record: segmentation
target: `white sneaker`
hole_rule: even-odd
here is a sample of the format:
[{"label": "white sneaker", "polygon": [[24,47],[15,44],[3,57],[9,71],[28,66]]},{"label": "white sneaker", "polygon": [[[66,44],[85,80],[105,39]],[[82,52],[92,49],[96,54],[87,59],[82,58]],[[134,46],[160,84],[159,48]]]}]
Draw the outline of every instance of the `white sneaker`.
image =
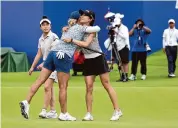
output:
[{"label": "white sneaker", "polygon": [[21,101],[19,104],[21,109],[21,113],[24,118],[29,119],[29,109],[30,105],[28,104],[27,100],[23,100],[25,101]]},{"label": "white sneaker", "polygon": [[143,74],[141,77],[141,80],[146,80],[146,75]]},{"label": "white sneaker", "polygon": [[83,119],[82,121],[93,121],[93,117],[88,111],[87,113]]},{"label": "white sneaker", "polygon": [[56,110],[51,110],[46,114],[46,118],[53,118],[51,119],[57,118],[58,115],[57,114]]},{"label": "white sneaker", "polygon": [[69,113],[64,113],[66,114],[61,113],[58,118],[59,120],[64,121],[76,121],[76,118],[71,116]]},{"label": "white sneaker", "polygon": [[76,118],[72,116],[67,112],[65,115],[66,115],[68,121],[76,121]]},{"label": "white sneaker", "polygon": [[175,77],[176,75],[172,73],[167,76],[171,77]]},{"label": "white sneaker", "polygon": [[58,118],[58,119],[62,121],[66,121],[66,115],[64,113],[60,113],[60,114]]},{"label": "white sneaker", "polygon": [[42,109],[41,113],[39,115],[40,118],[46,118],[47,111],[45,110],[47,109]]},{"label": "white sneaker", "polygon": [[129,78],[129,80],[136,80],[136,76],[132,74],[131,75]]},{"label": "white sneaker", "polygon": [[119,120],[119,118],[123,115],[121,111],[117,111],[115,110],[110,120],[110,121],[114,121]]}]

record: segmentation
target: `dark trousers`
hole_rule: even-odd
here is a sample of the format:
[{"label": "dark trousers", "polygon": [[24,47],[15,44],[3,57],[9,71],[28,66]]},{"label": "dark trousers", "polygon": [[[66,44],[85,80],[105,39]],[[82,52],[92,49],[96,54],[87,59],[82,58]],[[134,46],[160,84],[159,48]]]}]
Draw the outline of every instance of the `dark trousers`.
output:
[{"label": "dark trousers", "polygon": [[175,73],[176,67],[177,52],[177,46],[166,46],[166,49],[165,47],[168,62],[168,70],[169,74],[174,73]]},{"label": "dark trousers", "polygon": [[147,71],[146,58],[147,60],[147,52],[132,52],[132,64],[131,71],[132,69],[131,74],[136,75],[137,71],[138,63],[140,60],[141,68],[141,74],[142,74],[146,75]]}]

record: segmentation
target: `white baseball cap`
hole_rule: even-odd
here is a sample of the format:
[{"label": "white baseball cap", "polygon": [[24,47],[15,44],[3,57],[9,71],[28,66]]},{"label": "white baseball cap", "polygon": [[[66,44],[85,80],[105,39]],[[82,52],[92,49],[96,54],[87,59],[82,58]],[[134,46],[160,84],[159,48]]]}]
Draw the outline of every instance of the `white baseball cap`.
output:
[{"label": "white baseball cap", "polygon": [[173,19],[169,19],[168,24],[172,22],[173,23],[175,24],[175,20]]},{"label": "white baseball cap", "polygon": [[51,21],[49,19],[45,18],[46,19],[42,19],[40,22],[40,26],[43,22],[49,22],[47,23],[51,24]]}]

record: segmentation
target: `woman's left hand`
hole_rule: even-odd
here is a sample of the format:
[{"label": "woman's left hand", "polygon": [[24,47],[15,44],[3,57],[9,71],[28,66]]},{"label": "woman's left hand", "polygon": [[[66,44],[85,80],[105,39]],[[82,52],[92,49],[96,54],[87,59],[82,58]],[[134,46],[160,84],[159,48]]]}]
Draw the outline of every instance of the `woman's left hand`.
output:
[{"label": "woman's left hand", "polygon": [[39,70],[43,70],[42,69],[44,63],[41,63],[41,64],[37,66],[38,71]]},{"label": "woman's left hand", "polygon": [[62,40],[67,43],[73,43],[71,41],[73,40],[70,38],[66,38]]}]

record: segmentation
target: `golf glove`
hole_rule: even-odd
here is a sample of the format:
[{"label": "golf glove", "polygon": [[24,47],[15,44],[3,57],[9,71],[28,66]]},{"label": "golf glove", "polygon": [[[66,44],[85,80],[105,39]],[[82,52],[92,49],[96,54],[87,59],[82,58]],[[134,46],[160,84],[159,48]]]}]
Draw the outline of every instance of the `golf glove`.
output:
[{"label": "golf glove", "polygon": [[59,59],[63,59],[65,54],[63,52],[59,51],[56,53],[56,57]]}]

